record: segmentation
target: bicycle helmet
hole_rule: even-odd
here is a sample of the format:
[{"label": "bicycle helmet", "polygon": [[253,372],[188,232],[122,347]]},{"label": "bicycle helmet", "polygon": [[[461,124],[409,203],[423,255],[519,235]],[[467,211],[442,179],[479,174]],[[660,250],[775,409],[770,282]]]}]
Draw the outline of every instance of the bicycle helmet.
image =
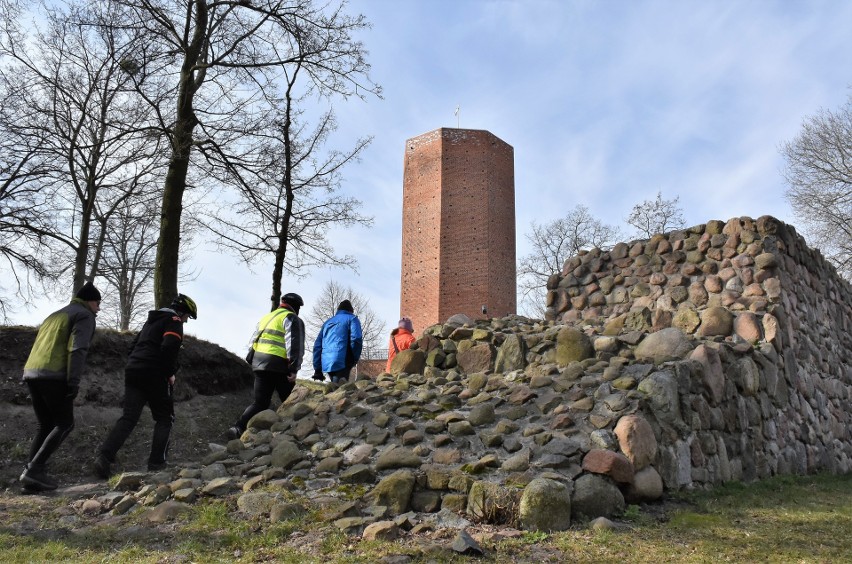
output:
[{"label": "bicycle helmet", "polygon": [[284,304],[285,303],[293,308],[296,313],[298,314],[300,308],[304,305],[304,301],[298,294],[292,293],[285,293],[281,298],[281,303]]},{"label": "bicycle helmet", "polygon": [[178,296],[172,301],[171,308],[178,312],[181,312],[189,315],[193,319],[197,319],[197,307],[194,301],[189,297],[179,293]]}]

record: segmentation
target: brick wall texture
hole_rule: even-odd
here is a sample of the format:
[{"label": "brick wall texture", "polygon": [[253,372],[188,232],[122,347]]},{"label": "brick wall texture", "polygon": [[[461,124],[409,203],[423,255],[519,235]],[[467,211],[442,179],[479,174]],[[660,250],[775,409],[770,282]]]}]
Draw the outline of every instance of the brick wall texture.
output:
[{"label": "brick wall texture", "polygon": [[[402,247],[401,314],[412,318],[415,334],[458,313],[463,313],[473,318],[505,316],[516,313],[516,275],[513,148],[488,131],[442,128],[407,140],[404,167]],[[487,317],[481,314],[482,305],[488,306]]]}]

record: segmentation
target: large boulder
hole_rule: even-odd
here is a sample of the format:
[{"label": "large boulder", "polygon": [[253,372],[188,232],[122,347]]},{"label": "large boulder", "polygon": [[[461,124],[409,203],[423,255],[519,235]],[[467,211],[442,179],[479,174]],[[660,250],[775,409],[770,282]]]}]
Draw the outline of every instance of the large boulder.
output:
[{"label": "large boulder", "polygon": [[608,517],[617,515],[623,512],[625,505],[624,497],[618,488],[609,480],[596,474],[584,474],[575,481],[571,508],[572,518],[580,520],[587,520],[599,517]]},{"label": "large boulder", "polygon": [[734,382],[735,382],[740,392],[743,396],[756,396],[760,388],[760,371],[756,363],[750,357],[743,357],[733,364],[730,368]]},{"label": "large boulder", "polygon": [[475,323],[470,317],[465,314],[459,313],[453,315],[447,319],[446,324],[449,325],[459,326],[472,325]]},{"label": "large boulder", "polygon": [[412,471],[408,470],[399,470],[381,480],[372,491],[367,494],[367,501],[376,506],[382,506],[387,507],[389,512],[394,515],[398,515],[407,512],[415,483],[415,477]]},{"label": "large boulder", "polygon": [[565,327],[559,331],[557,335],[556,356],[556,363],[562,366],[566,366],[575,361],[581,361],[593,357],[595,353],[591,340],[586,334],[579,330],[572,327]]},{"label": "large boulder", "polygon": [[493,346],[487,343],[479,343],[465,350],[461,350],[457,355],[457,363],[464,373],[490,372],[494,366],[495,352]]},{"label": "large boulder", "polygon": [[495,422],[495,412],[493,404],[489,403],[484,403],[473,406],[467,418],[467,422],[471,425],[475,427]]},{"label": "large boulder", "polygon": [[583,470],[593,473],[607,475],[615,481],[621,483],[632,483],[634,476],[634,469],[633,465],[627,457],[623,454],[604,449],[591,449],[584,457],[582,463]]},{"label": "large boulder", "polygon": [[571,490],[566,484],[547,478],[536,478],[529,483],[522,493],[519,508],[519,521],[522,529],[537,531],[558,531],[567,530],[571,524]]},{"label": "large boulder", "polygon": [[398,447],[389,450],[380,455],[376,462],[376,470],[380,471],[388,469],[407,468],[418,468],[422,463],[421,458],[408,448]]},{"label": "large boulder", "polygon": [[669,371],[656,371],[640,382],[638,390],[646,395],[649,404],[654,414],[659,421],[678,428],[683,425],[679,399],[678,386],[674,377]]},{"label": "large boulder", "polygon": [[495,371],[499,373],[523,369],[526,365],[526,348],[524,339],[518,335],[513,334],[508,336],[498,350],[495,366]]},{"label": "large boulder", "polygon": [[673,327],[677,328],[685,333],[690,334],[694,333],[700,324],[700,318],[697,312],[693,309],[689,307],[680,307],[674,315],[672,322]]},{"label": "large boulder", "polygon": [[735,318],[733,324],[733,329],[735,334],[745,341],[751,344],[757,343],[762,338],[761,325],[761,321],[753,312],[740,312]]},{"label": "large boulder", "polygon": [[632,464],[635,470],[641,470],[653,462],[657,454],[658,445],[652,427],[641,415],[631,414],[620,418],[615,428],[614,432],[618,440],[620,449]]},{"label": "large boulder", "polygon": [[704,388],[710,404],[714,406],[719,405],[724,396],[725,382],[725,376],[722,369],[721,359],[718,351],[703,344],[701,344],[690,354],[689,358],[700,363],[703,368],[703,380]]},{"label": "large boulder", "polygon": [[417,349],[406,349],[396,354],[391,364],[391,368],[390,373],[396,375],[403,373],[412,374],[422,374],[426,364],[426,355],[423,350]]},{"label": "large boulder", "polygon": [[273,425],[279,422],[280,418],[277,412],[271,409],[267,409],[256,414],[250,419],[247,426],[259,430],[269,429]]},{"label": "large boulder", "polygon": [[727,336],[732,335],[734,315],[724,307],[720,306],[712,306],[701,312],[701,324],[698,330],[699,335],[703,337],[722,336]]},{"label": "large boulder", "polygon": [[692,351],[693,346],[689,338],[680,330],[674,327],[670,327],[651,334],[647,335],[636,348],[634,352],[635,357],[640,360],[650,360],[658,364],[670,360],[674,360],[683,358]]},{"label": "large boulder", "polygon": [[659,474],[651,465],[635,473],[633,482],[628,486],[626,494],[626,500],[631,503],[648,502],[655,501],[662,497],[663,491],[663,483]]},{"label": "large boulder", "polygon": [[304,453],[295,443],[288,441],[281,441],[272,451],[271,456],[270,465],[274,467],[279,467],[286,470],[304,459]]},{"label": "large boulder", "polygon": [[249,492],[241,495],[237,500],[237,507],[240,512],[253,516],[257,516],[269,514],[273,506],[278,505],[280,502],[274,494],[263,492]]}]

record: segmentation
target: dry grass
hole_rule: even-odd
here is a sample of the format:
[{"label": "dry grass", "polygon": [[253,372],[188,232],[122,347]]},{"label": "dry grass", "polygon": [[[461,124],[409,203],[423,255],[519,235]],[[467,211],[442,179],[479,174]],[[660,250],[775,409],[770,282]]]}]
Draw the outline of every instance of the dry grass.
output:
[{"label": "dry grass", "polygon": [[[632,507],[627,511],[627,527],[617,531],[593,531],[584,527],[553,534],[527,532],[516,538],[500,540],[499,535],[481,537],[486,556],[479,561],[493,562],[852,562],[852,476],[782,477],[750,485],[733,484],[713,491],[678,496],[662,506]],[[177,523],[158,526],[146,525],[138,515],[122,523],[120,528],[74,521],[63,498],[0,495],[0,510],[6,517],[0,527],[0,562],[64,561],[75,562],[376,562],[389,555],[408,555],[412,562],[465,562],[471,559],[453,553],[448,547],[453,536],[452,532],[405,536],[396,542],[363,541],[336,531],[329,524],[306,517],[274,524],[265,520],[236,517],[232,501],[201,501]],[[486,528],[471,529],[474,535]]]}]

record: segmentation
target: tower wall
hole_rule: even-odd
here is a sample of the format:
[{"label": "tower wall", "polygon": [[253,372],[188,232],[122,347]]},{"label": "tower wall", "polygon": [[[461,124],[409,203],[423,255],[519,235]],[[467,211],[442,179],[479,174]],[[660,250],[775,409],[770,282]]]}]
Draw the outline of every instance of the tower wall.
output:
[{"label": "tower wall", "polygon": [[487,317],[499,317],[516,313],[515,230],[513,148],[487,131],[442,128],[407,140],[404,169],[401,314],[412,318],[416,333],[459,312],[474,318],[482,317],[481,306],[488,306]]}]

